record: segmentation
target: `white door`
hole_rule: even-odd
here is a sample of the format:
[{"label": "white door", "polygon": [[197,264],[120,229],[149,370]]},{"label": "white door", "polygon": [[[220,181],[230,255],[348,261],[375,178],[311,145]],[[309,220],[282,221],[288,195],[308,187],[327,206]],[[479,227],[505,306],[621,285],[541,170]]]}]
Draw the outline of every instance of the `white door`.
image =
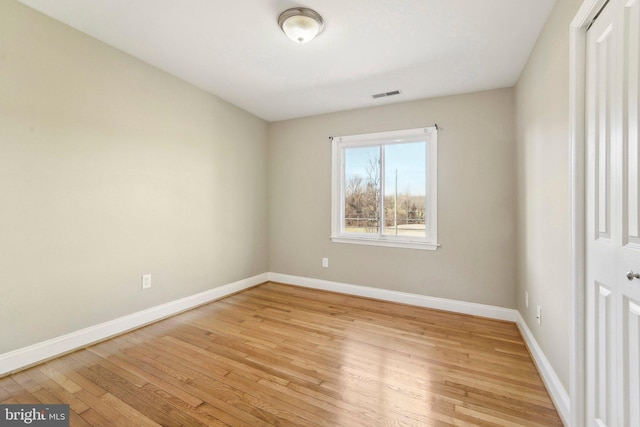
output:
[{"label": "white door", "polygon": [[587,326],[587,418],[590,426],[621,426],[640,427],[640,274],[635,278],[633,273],[640,273],[640,146],[638,127],[640,91],[639,87],[640,65],[640,0],[610,0],[587,33],[587,201],[586,224],[587,254],[586,308]]}]

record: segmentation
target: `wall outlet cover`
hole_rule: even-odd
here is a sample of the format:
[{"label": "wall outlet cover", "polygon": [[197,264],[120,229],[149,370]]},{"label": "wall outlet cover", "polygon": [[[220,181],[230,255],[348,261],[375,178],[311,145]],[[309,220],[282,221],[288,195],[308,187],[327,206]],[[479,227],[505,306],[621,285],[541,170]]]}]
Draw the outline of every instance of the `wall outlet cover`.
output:
[{"label": "wall outlet cover", "polygon": [[146,274],[142,275],[141,287],[143,290],[151,287],[151,274]]}]

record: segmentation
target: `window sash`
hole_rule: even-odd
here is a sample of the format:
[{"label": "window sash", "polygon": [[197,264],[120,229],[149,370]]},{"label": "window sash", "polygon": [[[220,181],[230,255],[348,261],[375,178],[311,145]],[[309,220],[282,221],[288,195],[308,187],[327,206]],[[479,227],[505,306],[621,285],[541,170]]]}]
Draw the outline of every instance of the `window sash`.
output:
[{"label": "window sash", "polygon": [[[333,166],[332,171],[332,241],[344,243],[371,244],[375,245],[427,249],[437,249],[437,127],[422,128],[371,134],[355,135],[333,138],[332,147]],[[413,142],[425,142],[425,236],[405,236],[385,234],[385,171],[386,167],[384,147]],[[378,147],[380,151],[379,190],[380,194],[378,219],[379,224],[377,233],[368,233],[346,232],[345,227],[346,149],[361,147]]]}]

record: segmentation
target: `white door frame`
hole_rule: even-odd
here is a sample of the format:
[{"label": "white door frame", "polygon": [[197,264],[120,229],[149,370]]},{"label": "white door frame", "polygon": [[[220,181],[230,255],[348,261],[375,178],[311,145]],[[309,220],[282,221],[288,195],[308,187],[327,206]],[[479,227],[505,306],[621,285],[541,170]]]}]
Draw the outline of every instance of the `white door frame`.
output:
[{"label": "white door frame", "polygon": [[586,106],[585,102],[586,80],[586,33],[590,24],[608,0],[585,0],[570,25],[569,93],[570,99],[570,178],[571,210],[570,216],[571,278],[571,342],[570,367],[570,425],[574,427],[584,426],[586,418],[585,345],[586,322],[585,309],[585,274],[586,268],[585,247],[585,187],[585,163],[586,157],[585,118]]}]

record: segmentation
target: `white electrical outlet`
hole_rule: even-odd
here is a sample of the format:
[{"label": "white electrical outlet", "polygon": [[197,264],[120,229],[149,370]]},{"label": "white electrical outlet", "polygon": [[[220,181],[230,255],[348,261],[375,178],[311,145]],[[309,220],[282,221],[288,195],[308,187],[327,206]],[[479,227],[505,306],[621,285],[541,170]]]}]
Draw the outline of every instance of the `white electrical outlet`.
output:
[{"label": "white electrical outlet", "polygon": [[529,306],[529,296],[528,291],[525,291],[525,305],[527,309]]},{"label": "white electrical outlet", "polygon": [[329,264],[329,262],[328,258],[322,258],[322,267],[324,268],[328,268]]},{"label": "white electrical outlet", "polygon": [[541,308],[538,304],[536,314],[536,318],[538,325],[541,325]]},{"label": "white electrical outlet", "polygon": [[143,290],[147,289],[151,287],[151,274],[143,274],[142,277],[141,287]]}]

